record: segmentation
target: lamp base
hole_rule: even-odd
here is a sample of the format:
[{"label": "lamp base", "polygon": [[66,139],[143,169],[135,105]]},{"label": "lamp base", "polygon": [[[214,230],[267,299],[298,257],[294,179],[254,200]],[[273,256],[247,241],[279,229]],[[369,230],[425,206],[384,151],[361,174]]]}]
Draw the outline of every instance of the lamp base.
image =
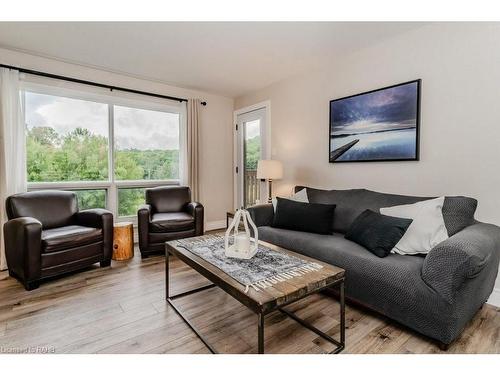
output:
[{"label": "lamp base", "polygon": [[272,179],[269,179],[268,182],[268,203],[272,203]]}]

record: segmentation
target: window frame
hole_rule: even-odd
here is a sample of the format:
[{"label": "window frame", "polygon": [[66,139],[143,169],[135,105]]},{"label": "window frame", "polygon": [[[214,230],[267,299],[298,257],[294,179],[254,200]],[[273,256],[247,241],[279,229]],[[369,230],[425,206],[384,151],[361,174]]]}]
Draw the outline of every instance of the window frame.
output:
[{"label": "window frame", "polygon": [[[20,89],[23,103],[23,116],[25,112],[25,98],[26,92],[63,97],[94,102],[107,105],[108,109],[108,179],[100,181],[72,181],[50,182],[27,182],[28,191],[53,189],[62,190],[77,190],[100,189],[105,190],[106,208],[113,213],[115,222],[130,221],[137,225],[137,215],[125,216],[118,216],[118,188],[147,188],[168,185],[180,185],[182,176],[186,175],[184,157],[185,153],[186,107],[185,103],[165,103],[158,100],[145,100],[127,95],[105,94],[79,89],[48,85],[33,82],[23,81]],[[132,108],[179,114],[179,179],[151,180],[115,180],[114,150],[114,106],[120,106]]]}]

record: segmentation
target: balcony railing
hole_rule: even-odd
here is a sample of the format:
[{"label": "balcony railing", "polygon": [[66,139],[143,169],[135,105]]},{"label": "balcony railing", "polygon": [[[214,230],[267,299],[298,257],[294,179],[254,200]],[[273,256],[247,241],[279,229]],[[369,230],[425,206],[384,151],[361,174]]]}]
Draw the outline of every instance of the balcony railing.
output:
[{"label": "balcony railing", "polygon": [[256,176],[256,170],[245,170],[244,179],[244,196],[245,208],[255,204],[260,198],[260,180]]}]

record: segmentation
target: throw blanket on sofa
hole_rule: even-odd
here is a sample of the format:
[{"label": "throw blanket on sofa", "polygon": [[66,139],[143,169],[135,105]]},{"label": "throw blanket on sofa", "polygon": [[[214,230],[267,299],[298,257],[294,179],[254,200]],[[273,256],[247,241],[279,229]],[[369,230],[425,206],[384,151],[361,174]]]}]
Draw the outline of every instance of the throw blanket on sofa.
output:
[{"label": "throw blanket on sofa", "polygon": [[317,263],[307,261],[291,255],[273,250],[266,246],[259,244],[258,250],[255,256],[249,260],[232,258],[226,257],[224,246],[224,237],[220,235],[207,235],[202,237],[187,239],[177,240],[178,246],[182,247],[200,257],[218,268],[246,287],[245,294],[251,287],[258,291],[264,289],[278,283],[321,269],[323,266]]}]

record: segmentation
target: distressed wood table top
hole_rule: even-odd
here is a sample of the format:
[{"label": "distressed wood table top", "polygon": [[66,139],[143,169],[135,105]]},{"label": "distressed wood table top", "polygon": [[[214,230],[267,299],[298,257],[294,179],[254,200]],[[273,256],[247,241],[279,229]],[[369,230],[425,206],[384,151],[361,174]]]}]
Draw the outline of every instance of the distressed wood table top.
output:
[{"label": "distressed wood table top", "polygon": [[257,313],[262,312],[266,313],[316,292],[335,282],[344,278],[345,271],[340,268],[300,254],[296,253],[263,241],[258,242],[278,252],[283,252],[310,262],[321,264],[323,268],[293,278],[273,285],[274,286],[257,291],[251,288],[245,293],[245,286],[241,284],[230,276],[215,266],[184,248],[177,246],[177,240],[165,242],[169,252],[178,258],[252,310]]}]

